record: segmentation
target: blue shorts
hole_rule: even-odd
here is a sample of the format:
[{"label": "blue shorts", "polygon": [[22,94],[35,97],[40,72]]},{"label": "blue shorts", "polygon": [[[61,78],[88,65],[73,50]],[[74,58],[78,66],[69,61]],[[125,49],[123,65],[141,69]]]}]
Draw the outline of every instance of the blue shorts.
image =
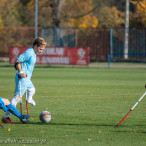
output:
[{"label": "blue shorts", "polygon": [[21,90],[20,87],[18,75],[16,72],[15,79],[15,90],[14,95],[19,95],[20,97],[20,89],[21,91],[21,96],[23,96],[27,89],[32,88],[34,88],[34,86],[31,80],[30,81],[30,77],[24,78],[20,78],[21,86]]}]

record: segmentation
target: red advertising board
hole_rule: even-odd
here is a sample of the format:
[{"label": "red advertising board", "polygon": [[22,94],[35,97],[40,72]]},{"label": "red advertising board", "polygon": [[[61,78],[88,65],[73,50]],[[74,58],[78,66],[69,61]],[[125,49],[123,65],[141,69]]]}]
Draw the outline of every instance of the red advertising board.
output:
[{"label": "red advertising board", "polygon": [[[39,64],[58,64],[75,65],[87,65],[89,64],[88,53],[88,49],[86,48],[79,48],[57,47],[46,47],[43,53],[37,55],[37,59],[36,63]],[[12,65],[13,64],[17,56],[24,52],[28,47],[10,47],[9,50],[9,61]]]}]

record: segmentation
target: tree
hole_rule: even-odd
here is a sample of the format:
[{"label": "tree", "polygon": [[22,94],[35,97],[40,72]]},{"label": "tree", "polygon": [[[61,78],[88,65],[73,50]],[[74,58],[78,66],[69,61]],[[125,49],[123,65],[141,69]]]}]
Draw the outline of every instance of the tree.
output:
[{"label": "tree", "polygon": [[135,0],[131,0],[131,3],[134,4],[136,13],[132,14],[131,26],[133,27],[142,26],[146,26],[146,0],[140,0],[142,1],[138,0],[134,1]]},{"label": "tree", "polygon": [[101,11],[98,13],[101,13],[97,16],[99,20],[99,26],[102,27],[119,27],[123,25],[124,23],[124,12],[119,11],[115,6],[114,8],[114,6],[110,8],[111,7],[105,6],[103,6],[100,10]]},{"label": "tree", "polygon": [[[92,0],[42,0],[44,1],[39,1],[38,4],[38,26],[42,26],[59,27],[96,27],[98,24],[98,20],[95,16],[91,14],[91,11],[93,11]],[[34,18],[34,0],[30,0],[27,4],[27,9],[29,13],[28,16],[27,20]],[[32,21],[27,23],[29,23],[29,25],[34,26],[34,21]]]},{"label": "tree", "polygon": [[20,26],[21,24],[21,23],[18,18],[19,17],[19,13],[18,8],[20,7],[20,3],[19,0],[13,0],[15,1],[9,0],[1,0],[0,11],[1,18],[3,22],[4,27],[5,26]]},{"label": "tree", "polygon": [[[51,26],[52,23],[51,14],[50,1],[48,0],[40,0],[42,1],[38,1],[38,26],[46,27]],[[34,27],[35,23],[35,19],[34,21],[35,15],[35,0],[29,0],[29,2],[28,2],[26,7],[27,11],[27,25],[33,27]]]},{"label": "tree", "polygon": [[28,13],[27,9],[27,5],[29,1],[30,0],[19,0],[20,4],[19,8],[18,6],[17,8],[19,13],[19,17],[18,18],[22,25],[22,26],[26,26],[27,24],[27,17]]},{"label": "tree", "polygon": [[[118,0],[120,1],[112,0],[60,0],[39,0],[38,3],[38,26],[45,27],[81,27],[79,28],[95,27],[93,28],[100,26],[100,27],[105,26],[103,27],[116,26],[122,26],[122,25],[124,21],[125,0]],[[0,15],[4,26],[25,26],[34,27],[35,9],[35,0],[1,0],[0,11]]]},{"label": "tree", "polygon": [[93,12],[95,8],[93,6],[92,0],[70,0],[68,1],[67,1],[63,4],[61,14],[62,12],[62,24],[63,26],[72,27],[84,27],[82,28],[91,27],[97,27],[98,25],[98,19],[91,13]]},{"label": "tree", "polygon": [[0,15],[0,27],[4,26],[3,25],[3,23]]},{"label": "tree", "polygon": [[62,1],[58,0],[50,0],[50,8],[52,9],[51,14],[52,19],[52,23],[54,27],[59,27],[60,25],[60,21],[61,21],[59,17],[60,15],[60,11],[59,6],[60,8],[60,2]]},{"label": "tree", "polygon": [[71,18],[69,20],[69,24],[67,24],[71,27],[86,28],[91,28],[89,27],[96,28],[98,25],[98,19],[94,16],[87,15],[85,16],[84,16],[80,18],[75,18],[77,19]]}]

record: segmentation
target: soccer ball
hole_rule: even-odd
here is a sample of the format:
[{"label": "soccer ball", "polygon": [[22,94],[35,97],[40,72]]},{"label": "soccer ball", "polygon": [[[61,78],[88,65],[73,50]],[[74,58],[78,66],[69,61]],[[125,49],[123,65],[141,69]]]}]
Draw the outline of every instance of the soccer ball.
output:
[{"label": "soccer ball", "polygon": [[51,119],[51,115],[50,112],[46,111],[42,111],[39,116],[40,120],[41,121],[47,123],[49,123]]}]

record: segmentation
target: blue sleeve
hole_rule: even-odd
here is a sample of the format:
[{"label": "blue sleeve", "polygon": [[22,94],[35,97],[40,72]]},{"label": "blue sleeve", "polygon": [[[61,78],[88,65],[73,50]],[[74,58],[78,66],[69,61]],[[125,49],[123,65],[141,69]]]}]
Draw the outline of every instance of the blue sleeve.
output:
[{"label": "blue sleeve", "polygon": [[4,104],[4,101],[3,103],[1,96],[0,98],[0,109],[2,109],[6,112],[8,109],[7,108]]},{"label": "blue sleeve", "polygon": [[23,53],[16,58],[19,62],[24,62],[28,60],[29,60],[32,55],[31,56],[31,51],[29,49],[23,52]]}]

